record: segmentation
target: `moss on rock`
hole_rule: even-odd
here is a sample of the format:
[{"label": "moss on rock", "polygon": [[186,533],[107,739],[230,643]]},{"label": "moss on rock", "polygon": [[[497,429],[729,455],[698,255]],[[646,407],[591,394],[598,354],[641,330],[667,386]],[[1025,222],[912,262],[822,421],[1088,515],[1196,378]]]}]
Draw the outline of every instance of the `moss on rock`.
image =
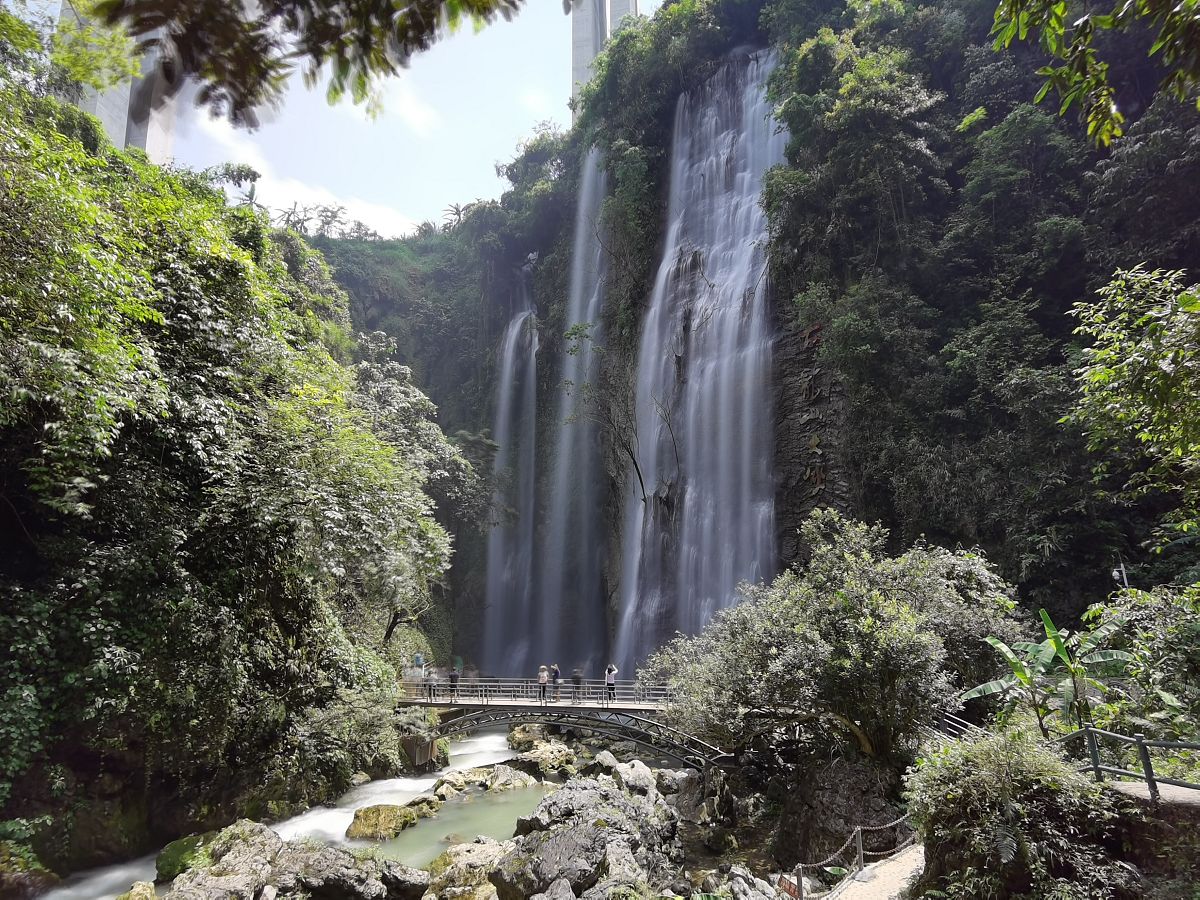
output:
[{"label": "moss on rock", "polygon": [[414,810],[403,806],[387,804],[382,804],[356,809],[353,821],[346,831],[347,839],[386,840],[394,837],[402,831],[416,824],[419,816]]},{"label": "moss on rock", "polygon": [[211,861],[207,850],[208,846],[216,836],[217,832],[212,831],[201,834],[192,835],[170,842],[160,852],[156,859],[157,882],[169,882],[183,872],[197,865],[207,865]]}]

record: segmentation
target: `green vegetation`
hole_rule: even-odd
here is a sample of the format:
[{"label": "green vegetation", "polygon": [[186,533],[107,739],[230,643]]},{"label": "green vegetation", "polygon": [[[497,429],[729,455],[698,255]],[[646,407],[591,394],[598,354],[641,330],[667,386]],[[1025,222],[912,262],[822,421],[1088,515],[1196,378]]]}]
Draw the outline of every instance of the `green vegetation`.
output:
[{"label": "green vegetation", "polygon": [[956,691],[992,670],[983,636],[996,632],[1019,634],[1011,617],[1012,591],[979,554],[918,545],[897,558],[885,555],[886,531],[842,518],[832,511],[818,511],[805,523],[803,536],[812,558],[767,586],[748,589],[745,602],[721,612],[698,637],[679,637],[649,660],[639,677],[670,685],[674,700],[669,714],[674,725],[723,747],[779,754],[791,763],[822,756],[850,741],[863,754],[901,763],[913,751],[920,727],[934,724],[942,713],[956,708]]},{"label": "green vegetation", "polygon": [[[119,153],[101,139],[97,123],[44,95],[33,76],[16,71],[0,83],[0,347],[0,527],[6,551],[0,555],[0,809],[8,816],[39,816],[31,838],[47,862],[70,865],[143,850],[156,839],[241,814],[276,815],[341,791],[354,772],[393,773],[404,766],[394,705],[396,664],[425,643],[411,627],[433,604],[432,588],[449,563],[450,539],[434,516],[434,497],[470,497],[471,467],[431,421],[433,406],[390,355],[388,339],[351,333],[348,301],[319,255],[294,234],[276,232],[251,208],[232,208],[203,175],[159,170],[137,153]],[[97,796],[111,780],[137,788]]]},{"label": "green vegetation", "polygon": [[955,743],[923,759],[908,781],[909,810],[920,829],[926,852],[926,868],[909,895],[915,898],[1029,897],[1068,900],[1118,900],[1140,896],[1136,870],[1121,860],[1120,804],[1107,789],[1075,773],[1070,765],[1028,733],[1005,731],[979,740]]}]

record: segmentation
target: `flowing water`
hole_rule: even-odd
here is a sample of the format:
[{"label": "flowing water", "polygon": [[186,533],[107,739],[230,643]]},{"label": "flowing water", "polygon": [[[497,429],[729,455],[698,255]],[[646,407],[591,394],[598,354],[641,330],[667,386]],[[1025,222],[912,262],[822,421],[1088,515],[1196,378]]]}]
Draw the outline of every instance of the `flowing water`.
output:
[{"label": "flowing water", "polygon": [[765,282],[766,218],[760,204],[763,173],[782,159],[787,136],[777,132],[764,87],[774,59],[766,52],[732,58],[702,87],[680,97],[674,120],[666,241],[642,328],[634,398],[640,474],[631,472],[622,526],[622,584],[616,650],[621,668],[628,673],[675,632],[695,633],[721,608],[735,601],[738,582],[772,576],[775,565],[771,365],[773,336]]},{"label": "flowing water", "polygon": [[[346,843],[345,832],[357,808],[383,803],[402,804],[430,790],[445,771],[497,763],[512,757],[505,732],[483,732],[451,744],[449,769],[434,774],[374,781],[355,788],[328,807],[319,807],[271,826],[283,839],[312,838],[333,843]],[[445,838],[452,833],[463,834],[468,842],[479,834],[500,838],[510,837],[516,818],[531,811],[544,793],[542,787],[502,794],[484,794],[461,803],[452,801],[443,806],[437,817],[422,821],[395,840],[379,845],[384,854],[410,865],[424,866],[449,845]],[[43,896],[43,900],[109,900],[128,890],[134,881],[153,881],[155,874],[155,853],[135,860],[74,875],[61,886]]]},{"label": "flowing water", "polygon": [[533,566],[536,507],[536,359],[538,339],[527,272],[520,272],[517,309],[504,331],[499,349],[496,411],[492,438],[498,446],[494,464],[496,484],[493,507],[499,511],[500,521],[492,526],[488,539],[485,615],[482,654],[484,672],[495,675],[528,675],[533,658]]},{"label": "flowing water", "polygon": [[593,148],[584,160],[576,209],[566,327],[587,331],[567,343],[575,351],[564,353],[562,379],[556,406],[555,445],[547,515],[539,557],[538,627],[539,651],[546,662],[559,661],[565,673],[580,665],[588,677],[599,677],[606,648],[605,608],[601,580],[601,523],[599,517],[600,478],[598,433],[585,405],[587,386],[595,377],[595,342],[600,340],[599,323],[603,305],[603,250],[599,229],[600,208],[605,194],[605,176],[599,151]]}]

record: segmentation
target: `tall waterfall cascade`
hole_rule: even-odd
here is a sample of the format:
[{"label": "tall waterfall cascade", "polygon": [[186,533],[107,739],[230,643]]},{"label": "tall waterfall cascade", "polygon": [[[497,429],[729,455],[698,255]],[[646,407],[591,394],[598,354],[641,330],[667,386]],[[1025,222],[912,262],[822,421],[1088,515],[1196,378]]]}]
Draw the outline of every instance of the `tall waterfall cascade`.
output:
[{"label": "tall waterfall cascade", "polygon": [[773,330],[766,289],[766,218],[760,202],[764,171],[782,161],[787,137],[777,130],[766,94],[766,80],[774,61],[766,51],[729,60],[706,84],[680,97],[675,113],[665,245],[642,327],[635,382],[637,469],[629,473],[622,523],[620,604],[614,650],[621,670],[631,676],[636,665],[676,632],[695,633],[721,608],[736,602],[738,583],[771,577],[775,572],[773,446],[771,376]]},{"label": "tall waterfall cascade", "polygon": [[587,415],[583,404],[585,387],[595,379],[595,343],[600,337],[599,327],[603,304],[604,249],[600,237],[600,211],[605,192],[605,177],[599,150],[591,150],[584,161],[576,207],[566,327],[583,326],[586,331],[564,355],[562,375],[555,411],[553,469],[545,512],[544,538],[539,549],[538,604],[540,645],[568,670],[581,665],[591,677],[598,676],[607,644],[605,602],[602,587],[602,524],[599,513],[600,481],[600,452],[596,425]]},{"label": "tall waterfall cascade", "polygon": [[504,331],[499,348],[497,392],[493,436],[498,447],[494,462],[495,490],[493,508],[501,518],[490,530],[487,549],[486,600],[482,656],[485,671],[522,673],[528,670],[533,654],[531,624],[535,617],[533,583],[536,506],[536,407],[538,334],[526,271],[519,278],[519,293],[515,311]]}]

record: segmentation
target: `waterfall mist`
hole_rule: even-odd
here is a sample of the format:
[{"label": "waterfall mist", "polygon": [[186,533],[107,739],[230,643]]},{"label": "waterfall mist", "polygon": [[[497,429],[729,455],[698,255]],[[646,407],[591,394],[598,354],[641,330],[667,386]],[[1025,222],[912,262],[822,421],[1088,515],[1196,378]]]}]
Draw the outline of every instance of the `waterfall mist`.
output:
[{"label": "waterfall mist", "polygon": [[770,577],[775,570],[773,452],[771,393],[772,326],[765,292],[767,220],[760,204],[763,173],[782,159],[787,136],[777,132],[764,86],[774,59],[764,52],[729,60],[704,86],[679,98],[675,117],[665,246],[643,323],[635,383],[637,454],[646,496],[632,472],[623,515],[620,604],[615,650],[622,672],[632,676],[634,667],[677,631],[696,633],[719,608],[735,603],[738,582]]},{"label": "waterfall mist", "polygon": [[520,272],[517,308],[502,336],[497,367],[497,393],[493,437],[498,447],[494,463],[495,487],[493,506],[499,519],[488,534],[485,625],[483,633],[482,662],[485,671],[492,674],[527,674],[532,661],[533,567],[536,508],[536,361],[538,338],[527,272]]}]

